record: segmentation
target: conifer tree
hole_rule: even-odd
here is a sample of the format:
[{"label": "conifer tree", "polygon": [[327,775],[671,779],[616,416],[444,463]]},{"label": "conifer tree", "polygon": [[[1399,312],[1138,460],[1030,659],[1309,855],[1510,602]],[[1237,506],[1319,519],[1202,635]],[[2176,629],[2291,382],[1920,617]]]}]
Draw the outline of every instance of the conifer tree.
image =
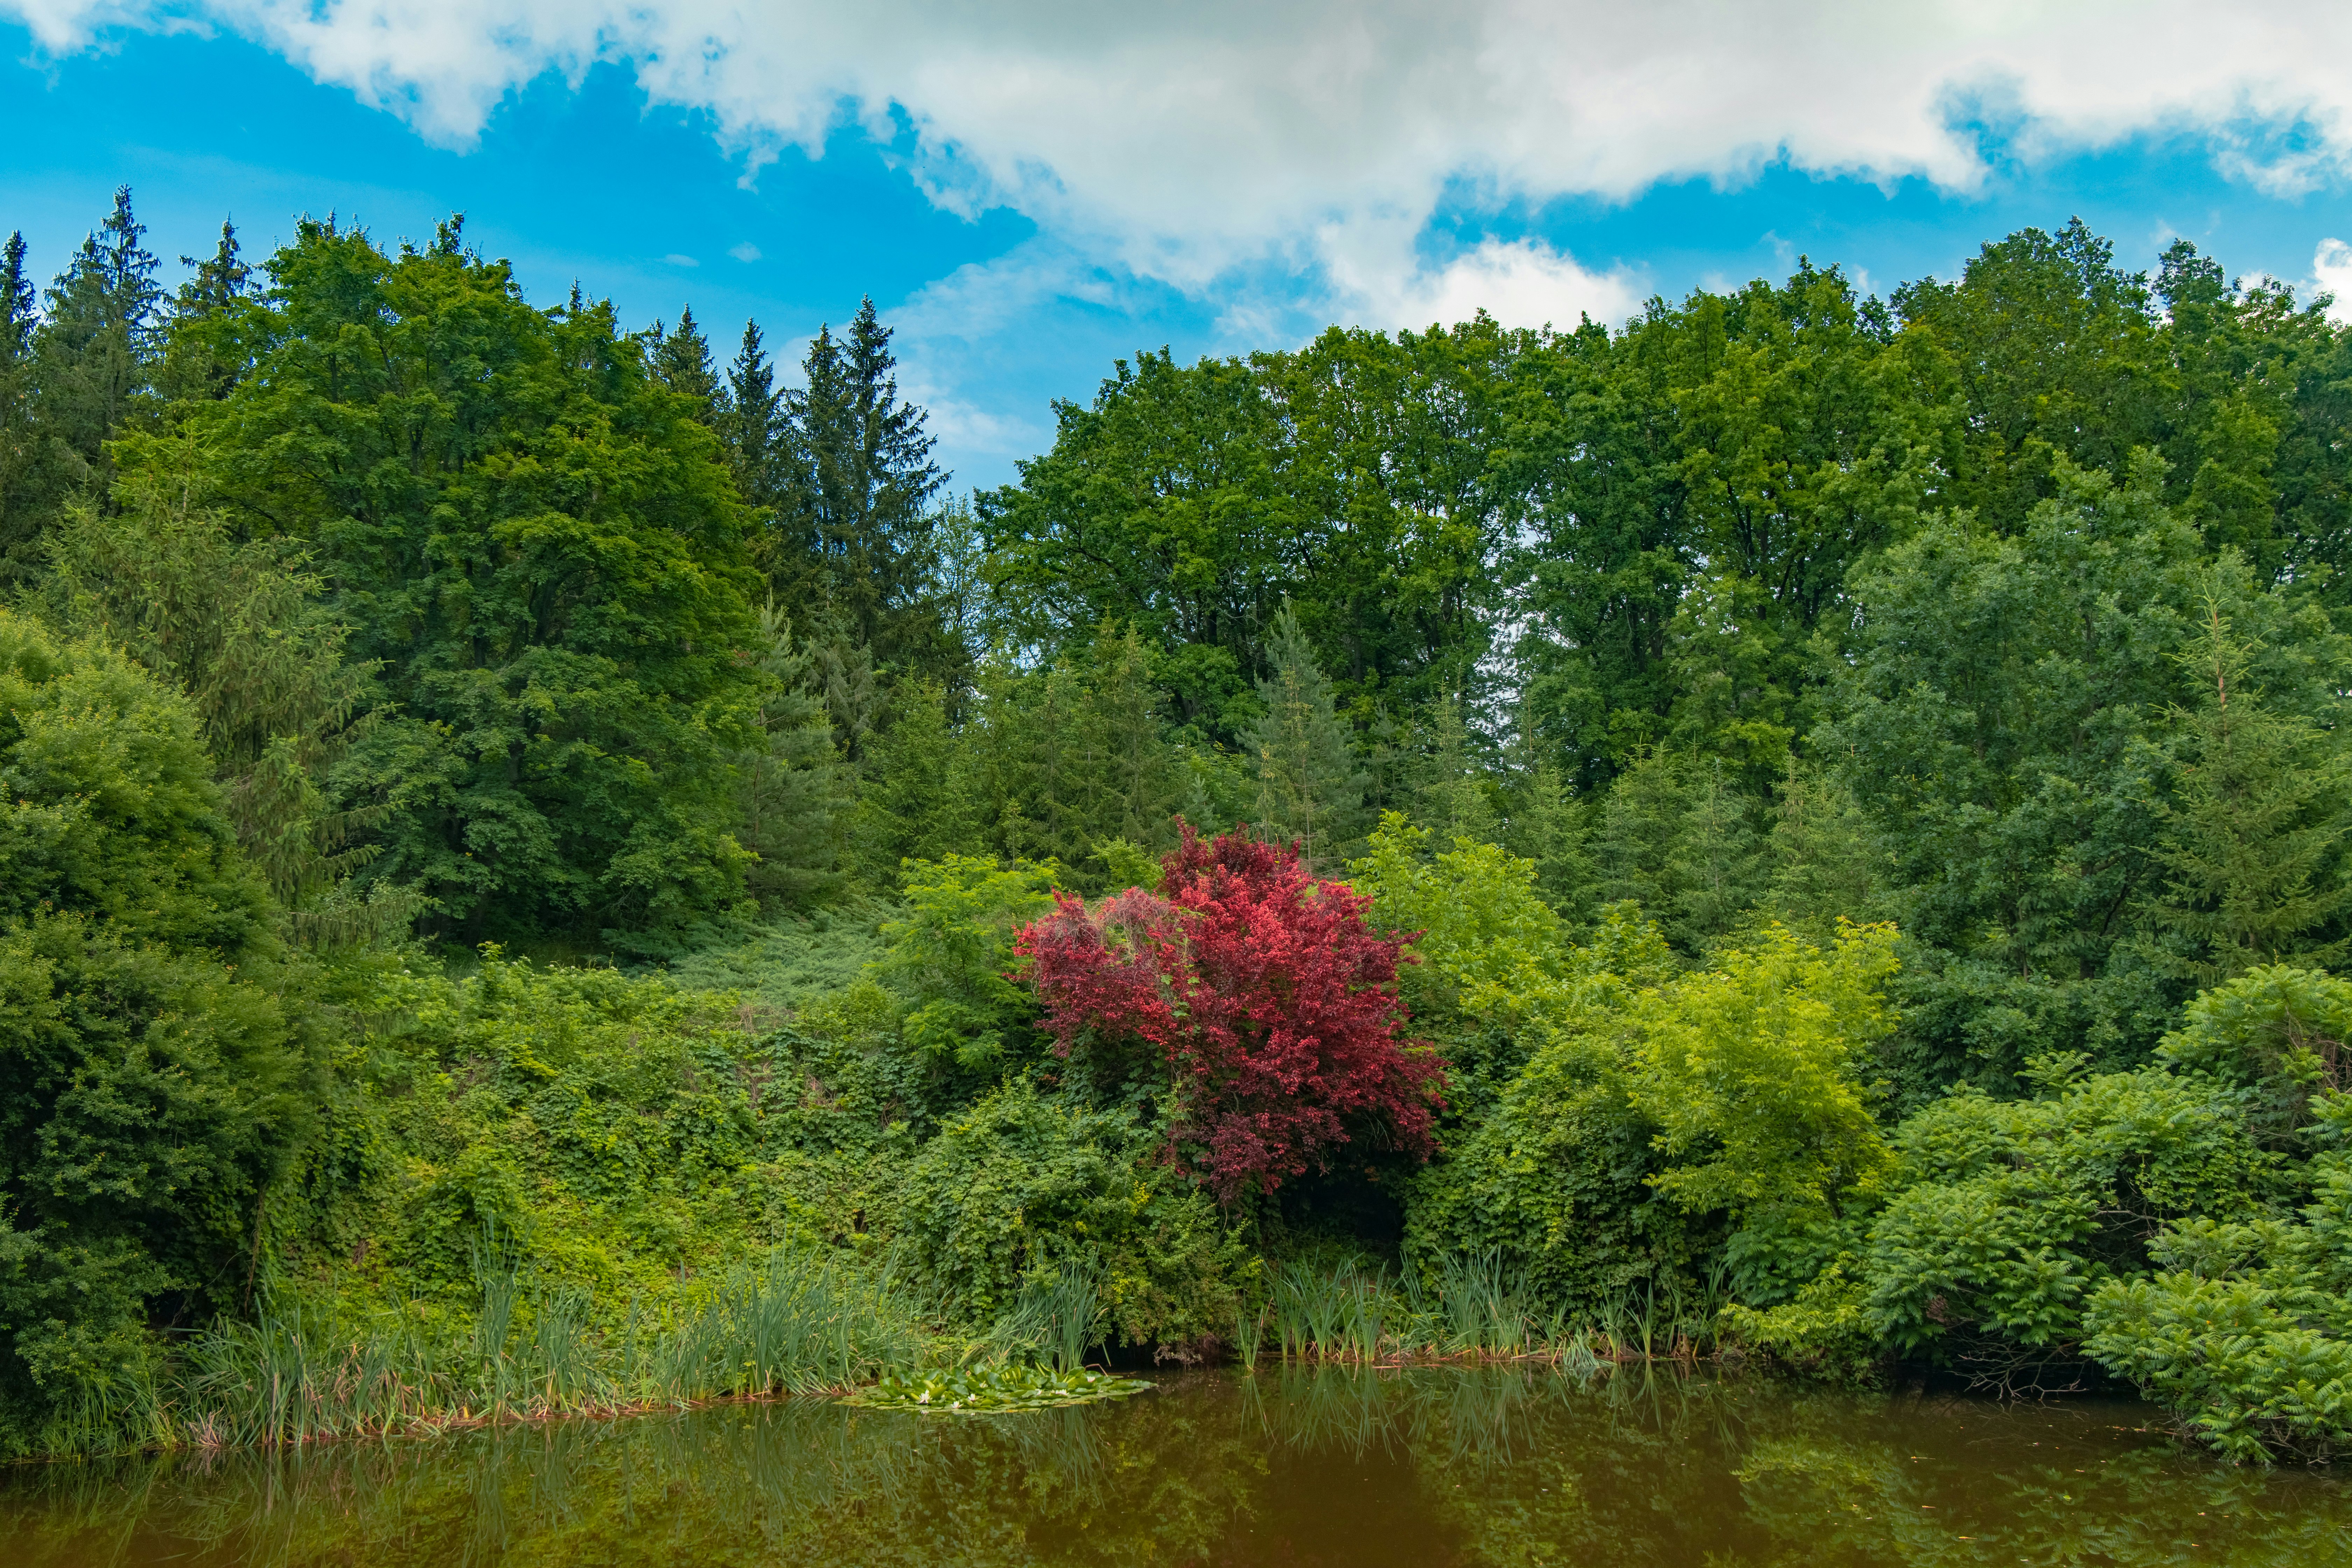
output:
[{"label": "conifer tree", "polygon": [[154,279],[159,261],[143,245],[145,227],[136,221],[128,185],[118,188],[110,215],[86,239],[48,294],[47,310],[36,338],[36,358],[43,425],[68,460],[69,485],[105,474],[104,443],[115,436],[148,388],[161,343],[163,291]]},{"label": "conifer tree", "polygon": [[[48,539],[50,577],[42,593],[54,621],[123,649],[187,698],[240,847],[303,938],[334,942],[369,933],[383,924],[335,889],[368,856],[352,840],[385,815],[379,809],[338,810],[329,802],[329,773],[370,725],[361,713],[373,672],[346,657],[348,628],[325,613],[322,581],[304,550],[283,538],[236,539],[226,518],[198,500],[205,481],[197,443],[184,437],[136,437],[105,509],[76,497]],[[403,900],[372,910],[403,928],[415,909]]]},{"label": "conifer tree", "polygon": [[770,679],[756,713],[757,743],[740,758],[742,816],[737,837],[761,859],[747,876],[748,885],[762,900],[792,907],[806,904],[835,882],[842,850],[838,841],[846,778],[834,747],[833,728],[821,694],[814,654],[795,642],[789,619],[772,602],[760,614],[759,668]]},{"label": "conifer tree", "polygon": [[793,477],[785,533],[801,554],[796,569],[808,574],[843,637],[874,648],[883,664],[902,663],[937,640],[924,636],[921,597],[929,564],[930,503],[947,479],[933,461],[924,410],[898,397],[890,338],[868,297],[840,339],[822,327],[803,362],[804,385],[793,395]]},{"label": "conifer tree", "polygon": [[26,266],[26,247],[21,232],[15,232],[0,250],[0,583],[16,580],[33,564],[32,529],[28,524],[36,457],[32,363],[34,336],[37,322],[35,290]]},{"label": "conifer tree", "polygon": [[1091,650],[1086,724],[1102,750],[1098,798],[1091,816],[1092,852],[1100,859],[1102,844],[1114,839],[1157,849],[1172,840],[1171,821],[1177,793],[1173,757],[1162,732],[1149,650],[1132,624],[1122,629],[1107,621],[1098,629]]},{"label": "conifer tree", "polygon": [[1483,843],[1495,841],[1498,820],[1482,772],[1470,750],[1470,738],[1458,700],[1443,697],[1436,705],[1431,750],[1425,776],[1419,790],[1421,804],[1416,818],[1434,830],[1443,845],[1463,837]]},{"label": "conifer tree", "polygon": [[2208,601],[2198,637],[2180,658],[2201,677],[2205,695],[2195,709],[2170,710],[2180,745],[2172,799],[2158,805],[2163,837],[2153,857],[2168,875],[2150,909],[2158,926],[2191,944],[2193,956],[2174,958],[2173,966],[2209,986],[2258,965],[2289,960],[2322,967],[2338,961],[2347,944],[2341,934],[2330,937],[2352,894],[2344,874],[2342,848],[2352,816],[2352,770],[2338,738],[2298,715],[2275,711],[2248,678],[2253,647],[2237,638],[2217,601]]},{"label": "conifer tree", "polygon": [[860,794],[856,816],[858,861],[868,883],[884,889],[894,885],[900,861],[981,852],[987,826],[973,776],[973,753],[950,723],[946,692],[939,683],[919,678],[902,682],[890,699],[890,722],[871,743],[867,780]]},{"label": "conifer tree", "polygon": [[1348,726],[1335,715],[1331,683],[1318,667],[1292,608],[1285,603],[1266,644],[1272,673],[1258,684],[1263,711],[1244,738],[1258,774],[1257,826],[1269,837],[1299,843],[1304,858],[1316,868],[1339,863],[1360,827],[1364,781],[1352,750]]},{"label": "conifer tree", "polygon": [[1587,842],[1586,808],[1569,790],[1562,772],[1548,761],[1528,768],[1511,802],[1507,845],[1515,854],[1534,863],[1536,889],[1547,905],[1570,921],[1586,918],[1594,873]]},{"label": "conifer tree", "polygon": [[1803,767],[1791,756],[1774,807],[1769,841],[1770,904],[1778,918],[1818,943],[1833,940],[1840,917],[1860,923],[1887,916],[1889,860],[1867,816],[1844,784],[1825,770]]},{"label": "conifer tree", "polygon": [[[774,367],[765,350],[757,321],[747,321],[737,354],[727,369],[717,424],[740,494],[746,502],[772,515],[779,497],[780,465],[786,428],[786,401],[774,384]],[[782,601],[789,605],[796,602],[788,596]]]},{"label": "conifer tree", "polygon": [[688,305],[682,309],[675,329],[667,331],[656,321],[650,333],[654,373],[674,392],[690,399],[702,424],[718,428],[720,406],[727,398],[706,339]]},{"label": "conifer tree", "polygon": [[235,386],[246,356],[231,317],[236,306],[253,298],[252,268],[243,260],[233,222],[224,221],[215,254],[205,258],[180,256],[180,263],[195,270],[173,296],[168,310],[167,337],[156,379],[159,390],[167,400],[226,397]]}]

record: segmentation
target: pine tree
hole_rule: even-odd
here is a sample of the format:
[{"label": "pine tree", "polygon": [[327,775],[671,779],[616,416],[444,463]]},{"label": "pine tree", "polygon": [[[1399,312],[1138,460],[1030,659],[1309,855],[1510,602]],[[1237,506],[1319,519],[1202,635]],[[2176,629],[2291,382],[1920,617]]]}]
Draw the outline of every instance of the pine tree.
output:
[{"label": "pine tree", "polygon": [[706,340],[688,306],[682,308],[676,329],[666,331],[658,321],[650,332],[654,373],[673,391],[692,400],[698,420],[717,430],[721,405],[727,400]]},{"label": "pine tree", "polygon": [[2196,709],[2170,710],[2179,747],[2172,798],[2157,805],[2164,832],[2154,858],[2167,875],[2148,910],[2157,927],[2189,943],[2194,956],[2173,955],[2171,966],[2207,985],[2261,964],[2290,960],[2322,967],[2336,963],[2347,944],[2335,931],[2352,894],[2344,874],[2343,849],[2352,809],[2352,766],[2336,737],[2299,716],[2273,711],[2246,677],[2255,647],[2236,638],[2218,603],[2210,599],[2198,639],[2180,658],[2202,677],[2206,697]]},{"label": "pine tree", "polygon": [[1770,861],[1770,905],[1778,918],[1818,943],[1832,940],[1840,917],[1858,922],[1886,918],[1890,861],[1868,816],[1847,787],[1825,770],[1803,767],[1791,756],[1776,802],[1768,846]]},{"label": "pine tree", "polygon": [[803,361],[804,385],[793,395],[793,462],[786,535],[803,557],[791,569],[812,579],[841,636],[875,650],[884,665],[907,662],[906,654],[928,650],[939,639],[925,635],[923,595],[929,567],[930,503],[947,479],[929,457],[936,442],[927,432],[925,410],[898,398],[890,338],[868,298],[839,340],[822,327]]},{"label": "pine tree", "polygon": [[1301,854],[1313,867],[1338,865],[1360,830],[1364,782],[1352,750],[1348,726],[1335,715],[1331,683],[1318,666],[1294,611],[1286,601],[1266,644],[1272,674],[1258,684],[1263,712],[1244,738],[1257,765],[1259,790],[1255,816],[1259,830],[1269,837],[1299,843]]},{"label": "pine tree", "polygon": [[1103,844],[1114,840],[1156,849],[1173,844],[1172,815],[1177,795],[1174,756],[1164,737],[1149,650],[1132,624],[1123,629],[1108,621],[1098,627],[1091,650],[1085,725],[1102,751],[1097,798],[1090,814],[1091,855],[1101,859]]},{"label": "pine tree", "polygon": [[1589,917],[1593,879],[1584,805],[1570,794],[1561,771],[1547,761],[1527,769],[1513,799],[1506,843],[1514,854],[1535,863],[1537,890],[1547,905],[1571,922]]},{"label": "pine tree", "polygon": [[949,854],[983,853],[988,826],[973,773],[971,750],[950,722],[945,690],[936,682],[919,679],[903,682],[891,696],[889,723],[874,740],[857,808],[857,857],[868,884],[884,889],[894,888],[902,859],[939,859]]},{"label": "pine tree", "polygon": [[1694,773],[1683,829],[1670,860],[1670,876],[1677,890],[1674,921],[1664,922],[1669,935],[1696,952],[1730,932],[1755,900],[1762,870],[1760,837],[1754,818],[1758,803],[1737,788],[1723,760],[1708,757]]}]

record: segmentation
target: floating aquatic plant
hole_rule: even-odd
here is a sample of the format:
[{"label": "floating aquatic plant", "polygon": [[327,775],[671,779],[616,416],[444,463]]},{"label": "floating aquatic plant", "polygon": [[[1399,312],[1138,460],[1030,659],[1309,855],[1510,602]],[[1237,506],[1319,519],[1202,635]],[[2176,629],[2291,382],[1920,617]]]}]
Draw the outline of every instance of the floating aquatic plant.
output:
[{"label": "floating aquatic plant", "polygon": [[1039,1367],[1004,1363],[927,1373],[888,1375],[849,1397],[857,1405],[942,1414],[978,1414],[1048,1409],[1124,1396],[1150,1389],[1151,1384],[1081,1367],[1063,1372]]}]

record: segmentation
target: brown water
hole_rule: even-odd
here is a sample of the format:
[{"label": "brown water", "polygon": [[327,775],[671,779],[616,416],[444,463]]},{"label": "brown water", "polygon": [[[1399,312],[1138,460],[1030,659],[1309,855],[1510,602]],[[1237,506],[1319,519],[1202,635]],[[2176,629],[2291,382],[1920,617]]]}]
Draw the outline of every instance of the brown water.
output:
[{"label": "brown water", "polygon": [[0,1471],[0,1568],[58,1564],[880,1563],[1706,1565],[1937,1563],[2352,1564],[2352,1477],[2228,1468],[2168,1444],[2144,1406],[2111,1401],[2019,1407],[1942,1397],[1832,1395],[1767,1382],[1624,1373],[1587,1385],[1549,1373],[1431,1370],[1364,1375],[1333,1370],[1188,1374],[1128,1401],[1042,1415],[971,1418],[873,1412],[811,1400],[277,1455],[188,1456]]}]

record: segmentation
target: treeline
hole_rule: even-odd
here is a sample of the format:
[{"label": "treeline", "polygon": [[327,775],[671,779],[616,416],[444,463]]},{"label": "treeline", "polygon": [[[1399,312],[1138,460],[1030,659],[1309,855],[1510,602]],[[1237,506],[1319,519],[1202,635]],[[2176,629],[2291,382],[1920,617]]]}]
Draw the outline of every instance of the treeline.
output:
[{"label": "treeline", "polygon": [[[722,365],[690,313],[636,331],[581,294],[542,310],[451,220],[419,246],[311,219],[257,266],[230,231],[169,291],[125,193],[45,291],[16,237],[0,257],[0,690],[6,1204],[0,1275],[11,1447],[40,1446],[184,1332],[287,1291],[464,1293],[479,1238],[540,1224],[574,1283],[664,1289],[760,1245],[911,1248],[940,1299],[976,1321],[1084,1253],[1119,1336],[1178,1350],[1231,1331],[1273,1257],[1342,1237],[1416,1255],[1476,1239],[1564,1304],[1731,1277],[1754,1343],[1839,1367],[1935,1343],[1931,1159],[2188,1106],[2202,1163],[2115,1245],[2142,1276],[2161,1225],[2311,1195],[2338,1038],[2326,970],[2352,938],[2343,704],[2352,496],[2352,335],[2279,284],[2236,283],[2184,241],[2145,278],[2078,224],[1988,244],[1958,278],[1864,299],[1836,268],[1648,307],[1622,328],[1331,331],[1299,350],[1181,365],[1163,351],[1123,362],[1008,487],[954,496],[870,301],[784,375],[752,323]],[[1088,1023],[1014,980],[1015,931],[1064,899],[1154,889],[1195,853],[1184,826],[1297,843],[1259,935],[1352,880],[1411,1010],[1378,1026],[1379,1094],[1339,1070],[1311,1151],[1251,1194],[1251,1158],[1160,1157],[1213,1119],[1141,1051],[1090,1067]],[[485,942],[551,959],[593,955],[752,993],[724,1026],[654,982],[555,980],[495,955],[473,980],[436,973]],[[1068,934],[1211,918],[1229,894],[1205,871],[1191,894],[1060,910]],[[1246,988],[1181,966],[1121,979],[1140,1008],[1169,987]],[[2097,1254],[2042,1342],[2079,1352]],[[2260,1026],[2214,1016],[2182,1035],[2198,994],[2267,998]],[[1250,1024],[1212,1053],[1155,1021],[1186,1061],[1262,1061]],[[2010,1239],[2060,1247],[2086,1183]],[[1783,996],[1828,1011],[1745,1058]],[[1929,1239],[1873,1239],[1883,1209]],[[1784,1139],[1748,1124],[1782,1093]]]}]

